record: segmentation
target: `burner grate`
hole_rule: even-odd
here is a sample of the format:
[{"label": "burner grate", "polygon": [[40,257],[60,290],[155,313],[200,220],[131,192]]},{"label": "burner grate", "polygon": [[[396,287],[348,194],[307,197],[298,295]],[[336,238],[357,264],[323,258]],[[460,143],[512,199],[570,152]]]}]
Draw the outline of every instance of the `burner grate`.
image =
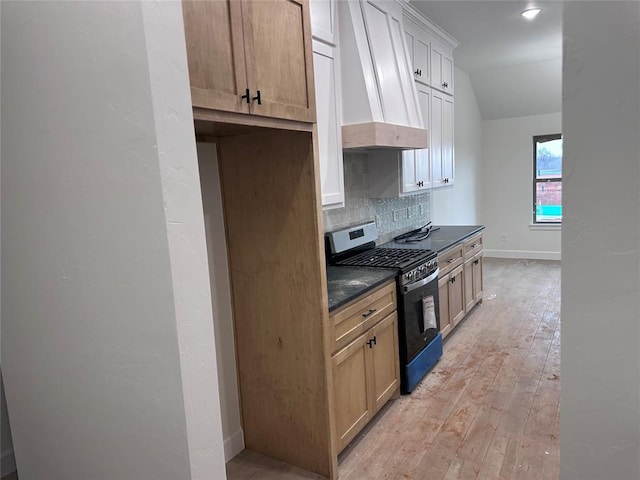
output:
[{"label": "burner grate", "polygon": [[388,268],[402,268],[410,265],[416,262],[426,260],[433,256],[433,252],[426,250],[396,249],[389,248],[375,248],[361,253],[336,263],[339,265],[352,266],[362,266]]}]

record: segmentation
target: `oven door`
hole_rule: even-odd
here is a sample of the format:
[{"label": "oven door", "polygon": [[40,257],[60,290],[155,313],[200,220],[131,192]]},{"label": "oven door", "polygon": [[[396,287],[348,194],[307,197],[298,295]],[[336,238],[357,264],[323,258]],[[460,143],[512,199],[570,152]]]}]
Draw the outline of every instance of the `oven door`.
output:
[{"label": "oven door", "polygon": [[399,299],[400,319],[399,324],[401,361],[405,366],[434,339],[440,330],[438,287],[438,278],[439,268],[427,277],[414,283],[400,287],[399,292]]}]

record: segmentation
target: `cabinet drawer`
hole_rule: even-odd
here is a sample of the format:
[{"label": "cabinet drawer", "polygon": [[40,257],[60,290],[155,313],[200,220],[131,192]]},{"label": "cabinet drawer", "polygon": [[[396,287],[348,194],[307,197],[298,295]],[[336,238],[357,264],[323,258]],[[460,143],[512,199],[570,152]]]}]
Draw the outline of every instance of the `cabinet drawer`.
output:
[{"label": "cabinet drawer", "polygon": [[332,352],[338,351],[396,309],[396,302],[395,279],[374,291],[343,307],[331,316],[330,320],[331,338],[333,342]]},{"label": "cabinet drawer", "polygon": [[479,234],[472,237],[464,242],[463,248],[464,250],[464,255],[465,261],[469,259],[475,255],[483,249],[483,243],[482,234]]},{"label": "cabinet drawer", "polygon": [[440,270],[440,276],[447,275],[450,271],[463,263],[463,244],[461,243],[442,253],[438,257],[438,263]]}]

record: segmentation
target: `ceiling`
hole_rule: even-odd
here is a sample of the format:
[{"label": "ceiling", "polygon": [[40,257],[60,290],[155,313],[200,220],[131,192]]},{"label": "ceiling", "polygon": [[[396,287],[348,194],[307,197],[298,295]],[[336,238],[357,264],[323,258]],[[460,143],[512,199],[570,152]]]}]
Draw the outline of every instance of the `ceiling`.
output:
[{"label": "ceiling", "polygon": [[[454,51],[454,64],[469,75],[483,120],[490,120],[556,112],[561,112],[562,52],[562,1],[482,0],[448,0],[444,1],[413,0],[409,2],[461,43]],[[542,12],[532,21],[525,20],[520,14],[525,9],[534,6],[543,8]]]}]

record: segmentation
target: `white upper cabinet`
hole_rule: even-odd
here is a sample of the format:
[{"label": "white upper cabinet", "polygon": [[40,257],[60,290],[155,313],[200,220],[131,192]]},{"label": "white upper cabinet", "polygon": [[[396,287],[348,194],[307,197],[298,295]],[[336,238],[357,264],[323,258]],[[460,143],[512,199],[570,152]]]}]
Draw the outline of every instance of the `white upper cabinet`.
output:
[{"label": "white upper cabinet", "polygon": [[309,0],[312,29],[312,37],[332,45],[337,45],[336,32],[336,18],[335,11],[336,7],[335,0]]},{"label": "white upper cabinet", "polygon": [[431,89],[431,98],[430,135],[432,178],[432,184],[433,188],[453,185],[454,181],[454,98],[437,90]]},{"label": "white upper cabinet", "polygon": [[340,72],[339,51],[337,47],[338,39],[335,18],[336,12],[334,0],[312,0],[310,4],[313,42],[313,57],[316,103],[318,148],[322,203],[324,209],[343,207],[345,199],[341,129],[342,121],[341,115],[342,111],[340,84]]},{"label": "white upper cabinet", "polygon": [[424,85],[431,86],[430,73],[431,69],[429,56],[430,50],[430,41],[428,36],[414,23],[411,20],[405,19],[404,24],[404,33],[413,74],[414,80]]},{"label": "white upper cabinet", "polygon": [[338,65],[334,56],[336,49],[330,46],[314,40],[314,50],[313,54],[315,83],[317,104],[317,123],[319,162],[320,167],[322,202],[323,207],[339,207],[344,206],[343,156],[341,134],[341,122],[340,113]]},{"label": "white upper cabinet", "polygon": [[[408,3],[403,6],[403,21],[406,41],[409,49],[413,48],[413,70],[415,80],[450,95],[454,95],[454,72],[453,51],[458,44],[456,40]],[[421,51],[425,49],[429,50],[425,53]],[[423,75],[417,75],[416,70]],[[423,67],[425,62],[427,66]]]},{"label": "white upper cabinet", "polygon": [[454,95],[454,67],[452,55],[439,45],[438,42],[432,41],[431,44],[431,70],[432,74],[431,83],[432,87],[450,95]]}]

